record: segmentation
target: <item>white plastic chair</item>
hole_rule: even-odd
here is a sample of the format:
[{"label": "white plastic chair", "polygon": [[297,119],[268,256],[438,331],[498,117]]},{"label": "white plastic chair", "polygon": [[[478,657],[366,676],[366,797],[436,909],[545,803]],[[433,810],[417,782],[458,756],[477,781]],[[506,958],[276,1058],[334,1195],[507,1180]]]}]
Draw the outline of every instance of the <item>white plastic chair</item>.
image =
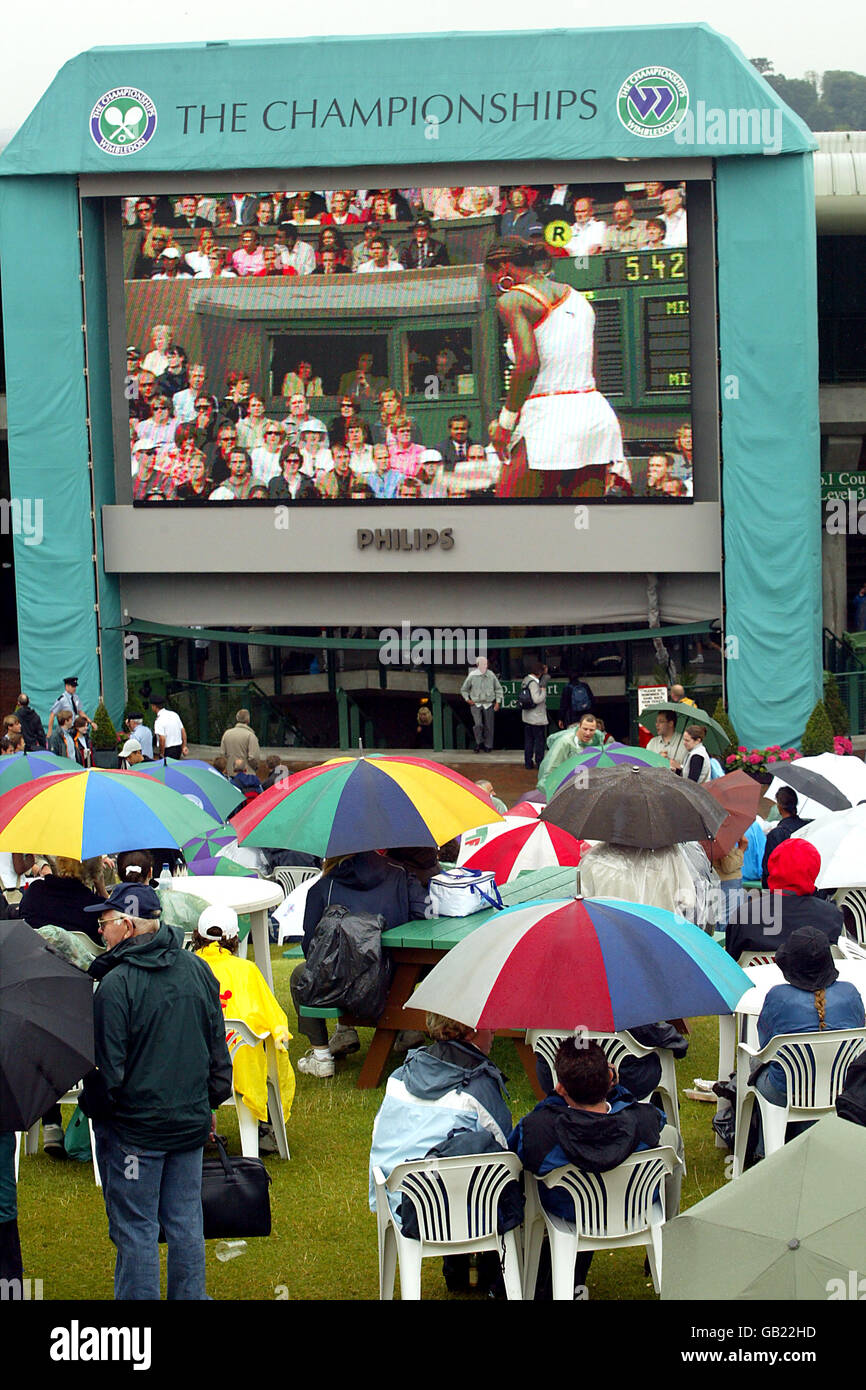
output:
[{"label": "white plastic chair", "polygon": [[[276,1049],[273,1038],[269,1033],[257,1034],[242,1020],[225,1018],[226,1041],[233,1064],[237,1050],[245,1045],[254,1048],[264,1045],[267,1063],[267,1096],[269,1117],[274,1129],[279,1156],[287,1161],[290,1157],[280,1091]],[[235,1088],[233,1079],[232,1097],[221,1103],[226,1106],[235,1106],[237,1112],[242,1152],[244,1157],[259,1157],[259,1141],[258,1120],[248,1108],[241,1095]]]},{"label": "white plastic chair", "polygon": [[[647,1047],[637,1042],[627,1030],[615,1033],[588,1032],[582,1035],[587,1042],[597,1042],[603,1049],[610,1065],[617,1071],[623,1056],[642,1058],[654,1053],[659,1059],[662,1068],[660,1083],[648,1094],[660,1093],[668,1122],[680,1131],[677,1084],[674,1057],[669,1049]],[[549,1066],[554,1084],[556,1084],[555,1057],[561,1041],[573,1037],[573,1033],[531,1030],[526,1033],[526,1042]],[[646,1096],[636,1096],[637,1101],[647,1100]]]},{"label": "white plastic chair", "polygon": [[866,889],[854,887],[840,890],[835,896],[835,903],[842,910],[847,909],[850,914],[856,934],[856,942],[861,946],[866,947]]},{"label": "white plastic chair", "polygon": [[[24,1153],[29,1156],[35,1155],[38,1151],[41,1120],[39,1120],[27,1131],[24,1137]],[[101,1177],[97,1160],[96,1148],[92,1122],[87,1116],[89,1132],[92,1164],[94,1173],[94,1180],[97,1187],[102,1187]],[[83,1083],[79,1083],[58,1099],[58,1105],[78,1105]],[[18,1178],[18,1168],[20,1144],[20,1138],[16,1143],[16,1182]]]},{"label": "white plastic chair", "polygon": [[[666,1146],[634,1153],[615,1169],[599,1174],[586,1173],[570,1163],[543,1176],[526,1173],[525,1249],[524,1254],[524,1299],[531,1299],[535,1291],[539,1260],[546,1230],[550,1245],[554,1301],[573,1301],[574,1291],[574,1271],[577,1253],[634,1246],[646,1248],[655,1292],[661,1291],[662,1251],[661,1231],[666,1218],[664,1181],[681,1162],[673,1148]],[[541,1202],[540,1187],[569,1195],[575,1207],[575,1221],[569,1222],[546,1211]]]},{"label": "white plastic chair", "polygon": [[766,964],[773,964],[775,961],[775,950],[746,950],[740,953],[738,960],[739,966],[744,969],[748,967]]},{"label": "white plastic chair", "polygon": [[278,866],[272,871],[270,878],[279,885],[287,896],[304,881],[319,874],[321,870],[312,866]]},{"label": "white plastic chair", "polygon": [[[522,1295],[520,1247],[515,1229],[500,1235],[497,1231],[498,1200],[507,1184],[520,1178],[523,1166],[515,1153],[501,1153],[418,1160],[397,1165],[386,1180],[380,1167],[373,1170],[377,1206],[380,1300],[393,1300],[396,1270],[399,1259],[402,1300],[421,1300],[421,1260],[430,1257],[490,1250],[499,1251],[508,1299],[519,1300]],[[389,1194],[406,1194],[412,1201],[417,1215],[420,1239],[405,1238],[389,1204]]]},{"label": "white plastic chair", "polygon": [[[844,1088],[848,1067],[866,1048],[866,1028],[847,1030],[833,1030],[777,1035],[761,1050],[740,1042],[737,1053],[737,1089],[733,1178],[739,1177],[743,1171],[751,1117],[756,1101],[759,1107],[763,1129],[764,1149],[766,1157],[784,1147],[787,1124],[817,1120],[834,1111],[836,1098]],[[761,1095],[748,1079],[758,1065],[771,1061],[778,1063],[786,1077],[787,1105],[776,1105]]]}]

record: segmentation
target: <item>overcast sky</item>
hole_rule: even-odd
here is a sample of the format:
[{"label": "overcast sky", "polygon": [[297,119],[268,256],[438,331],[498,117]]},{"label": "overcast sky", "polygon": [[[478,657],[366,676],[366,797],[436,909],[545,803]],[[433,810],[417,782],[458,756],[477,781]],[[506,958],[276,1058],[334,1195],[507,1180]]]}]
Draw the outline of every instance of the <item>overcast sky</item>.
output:
[{"label": "overcast sky", "polygon": [[[435,5],[413,6],[405,0],[381,0],[361,6],[354,0],[296,3],[280,17],[276,5],[225,0],[178,0],[171,5],[106,4],[104,0],[41,0],[37,3],[9,5],[3,25],[5,59],[0,70],[0,132],[6,138],[21,124],[67,59],[90,47],[228,39],[279,38],[289,29],[293,35],[528,29],[543,27],[594,27],[704,21],[734,40],[749,57],[771,57],[777,72],[799,77],[808,70],[845,69],[866,73],[866,33],[861,0],[832,0],[823,6],[812,0],[729,0],[711,5],[708,0],[619,0],[606,10],[589,0],[568,0],[558,5],[535,6],[517,0],[436,0]],[[418,24],[409,24],[406,17],[413,10],[425,10]]]}]

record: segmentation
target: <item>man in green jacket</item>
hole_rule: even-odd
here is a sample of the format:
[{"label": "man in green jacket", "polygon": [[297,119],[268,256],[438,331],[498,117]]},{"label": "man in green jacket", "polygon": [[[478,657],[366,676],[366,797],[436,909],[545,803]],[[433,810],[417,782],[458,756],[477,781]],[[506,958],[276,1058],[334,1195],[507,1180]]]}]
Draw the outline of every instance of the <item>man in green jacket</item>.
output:
[{"label": "man in green jacket", "polygon": [[182,949],[182,932],[159,921],[160,899],[147,885],[118,884],[106,901],[87,910],[100,914],[99,928],[108,950],[94,961],[90,972],[100,983],[94,999],[96,1070],[86,1078],[81,1104],[92,1119],[111,1239],[116,1246],[115,1293],[116,1300],[160,1299],[158,1232],[162,1223],[168,1245],[168,1299],[205,1300],[205,1254],[202,1227],[201,1186],[203,1150],[211,1129],[211,1111],[231,1093],[232,1075],[217,981],[204,962]]}]

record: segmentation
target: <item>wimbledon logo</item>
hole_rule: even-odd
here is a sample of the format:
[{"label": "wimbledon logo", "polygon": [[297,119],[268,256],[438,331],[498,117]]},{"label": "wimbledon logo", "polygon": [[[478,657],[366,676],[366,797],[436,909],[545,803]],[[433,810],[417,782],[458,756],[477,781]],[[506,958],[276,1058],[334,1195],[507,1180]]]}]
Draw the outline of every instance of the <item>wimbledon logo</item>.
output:
[{"label": "wimbledon logo", "polygon": [[128,87],[120,87],[105,93],[94,106],[90,114],[89,125],[91,135],[98,148],[109,155],[124,156],[136,153],[148,143],[154,135],[157,123],[157,112],[153,101],[142,91]]},{"label": "wimbledon logo", "polygon": [[617,110],[620,121],[632,134],[647,138],[656,138],[669,134],[679,126],[687,113],[689,101],[688,87],[678,73],[665,67],[645,67],[631,74],[622,85],[617,96]]}]

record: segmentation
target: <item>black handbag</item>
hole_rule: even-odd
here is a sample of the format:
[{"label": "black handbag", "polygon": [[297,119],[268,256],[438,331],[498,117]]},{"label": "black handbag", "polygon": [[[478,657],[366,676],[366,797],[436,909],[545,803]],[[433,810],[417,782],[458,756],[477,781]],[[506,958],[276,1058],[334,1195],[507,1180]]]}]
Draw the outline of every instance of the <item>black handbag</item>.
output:
[{"label": "black handbag", "polygon": [[[228,1156],[224,1138],[216,1136],[215,1144],[208,1146],[202,1169],[203,1239],[240,1239],[269,1236],[271,1232],[269,1187],[272,1180],[261,1160],[256,1158]],[[165,1244],[165,1234],[160,1224],[158,1241]]]},{"label": "black handbag", "polygon": [[228,1156],[224,1140],[217,1135],[213,1159],[208,1149],[202,1172],[202,1198],[204,1239],[225,1239],[269,1236],[272,1229],[269,1194],[271,1179],[262,1160],[257,1158]]}]

